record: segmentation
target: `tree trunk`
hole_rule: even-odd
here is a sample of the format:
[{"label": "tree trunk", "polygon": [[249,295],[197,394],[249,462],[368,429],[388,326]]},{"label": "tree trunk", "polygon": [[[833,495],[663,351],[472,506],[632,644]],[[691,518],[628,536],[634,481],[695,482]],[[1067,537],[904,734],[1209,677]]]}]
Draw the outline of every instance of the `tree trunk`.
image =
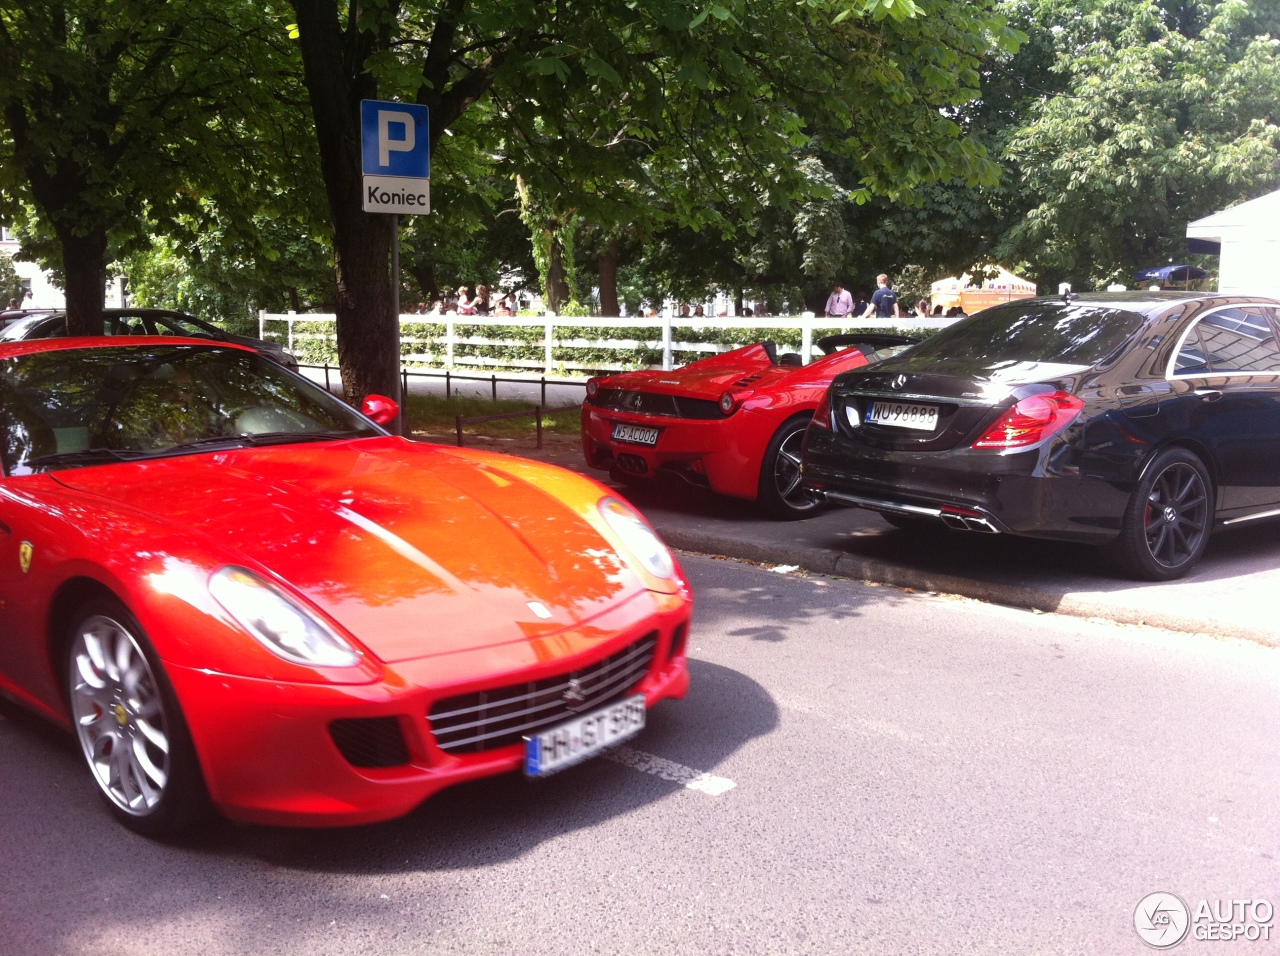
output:
[{"label": "tree trunk", "polygon": [[598,258],[599,292],[602,317],[618,317],[620,313],[617,288],[617,272],[620,255],[620,241],[616,238],[612,238]]},{"label": "tree trunk", "polygon": [[105,230],[98,230],[86,236],[75,236],[70,229],[57,231],[63,255],[68,334],[101,336],[104,332],[103,315],[105,293],[107,236]]},{"label": "tree trunk", "polygon": [[421,297],[429,305],[440,297],[433,263],[427,263],[418,265],[410,265],[405,268],[418,283]]},{"label": "tree trunk", "polygon": [[569,298],[569,290],[564,259],[564,248],[557,231],[552,229],[549,261],[546,282],[548,299],[547,308],[558,315]]},{"label": "tree trunk", "polygon": [[334,0],[295,0],[305,81],[314,117],[323,176],[334,229],[337,348],[345,398],[356,405],[369,393],[399,395],[399,321],[392,313],[392,288],[389,266],[391,216],[362,212],[360,100],[377,98],[376,80],[364,71],[364,64],[377,45],[377,36],[360,30],[344,35]]}]

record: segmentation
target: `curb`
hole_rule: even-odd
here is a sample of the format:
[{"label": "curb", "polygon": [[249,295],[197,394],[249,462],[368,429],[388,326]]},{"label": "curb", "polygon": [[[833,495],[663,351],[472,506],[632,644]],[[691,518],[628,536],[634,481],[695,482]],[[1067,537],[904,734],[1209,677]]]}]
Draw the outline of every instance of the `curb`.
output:
[{"label": "curb", "polygon": [[680,550],[772,564],[792,564],[811,572],[903,588],[954,594],[968,598],[1018,608],[1131,625],[1144,625],[1190,634],[1240,639],[1270,647],[1280,647],[1280,632],[1271,629],[1205,619],[1167,611],[1134,608],[1084,595],[1064,594],[942,573],[930,572],[897,563],[861,558],[841,552],[819,549],[795,549],[755,544],[709,534],[657,527],[666,544]]}]

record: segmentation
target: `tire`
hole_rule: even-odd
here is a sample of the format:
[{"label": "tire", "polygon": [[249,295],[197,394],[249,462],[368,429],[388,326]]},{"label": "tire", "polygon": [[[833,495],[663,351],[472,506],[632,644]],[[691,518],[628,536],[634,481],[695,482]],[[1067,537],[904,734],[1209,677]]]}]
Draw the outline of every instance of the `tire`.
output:
[{"label": "tire", "polygon": [[151,645],[133,615],[120,602],[105,598],[90,600],[77,611],[67,637],[65,665],[69,707],[76,735],[90,775],[111,812],[124,826],[144,836],[156,838],[174,836],[204,820],[212,810],[190,735],[174,691]]},{"label": "tire", "polygon": [[826,503],[804,490],[800,483],[800,450],[811,415],[796,416],[784,423],[773,436],[763,458],[758,488],[758,499],[765,513],[778,520],[793,520],[810,517],[822,511]]},{"label": "tire", "polygon": [[1188,573],[1201,557],[1213,526],[1214,510],[1212,481],[1202,461],[1190,451],[1175,447],[1159,452],[1147,467],[1125,510],[1120,537],[1110,546],[1116,562],[1125,574],[1141,580],[1161,581],[1175,579]]}]

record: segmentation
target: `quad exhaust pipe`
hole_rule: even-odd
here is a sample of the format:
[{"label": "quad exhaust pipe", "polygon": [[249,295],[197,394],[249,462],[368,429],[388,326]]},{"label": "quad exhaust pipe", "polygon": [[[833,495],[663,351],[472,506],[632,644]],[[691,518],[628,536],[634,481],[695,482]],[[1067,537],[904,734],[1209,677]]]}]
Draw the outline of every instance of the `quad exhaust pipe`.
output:
[{"label": "quad exhaust pipe", "polygon": [[986,518],[943,511],[939,511],[939,517],[946,526],[955,530],[980,532],[985,533],[999,533],[996,529]]},{"label": "quad exhaust pipe", "polygon": [[813,489],[820,491],[831,499],[876,511],[900,514],[914,517],[938,519],[949,528],[960,531],[996,534],[1001,530],[986,516],[976,510],[971,512],[914,505],[871,498],[825,489]]}]

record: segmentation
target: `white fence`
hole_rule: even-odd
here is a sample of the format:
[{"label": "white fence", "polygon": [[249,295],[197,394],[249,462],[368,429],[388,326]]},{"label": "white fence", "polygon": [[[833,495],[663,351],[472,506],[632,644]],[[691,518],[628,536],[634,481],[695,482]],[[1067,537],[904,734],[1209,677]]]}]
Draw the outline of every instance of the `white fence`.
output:
[{"label": "white fence", "polygon": [[[833,333],[853,328],[897,332],[912,329],[941,329],[953,323],[955,318],[912,317],[894,320],[845,318],[834,319],[805,316],[741,317],[687,317],[617,318],[549,316],[535,317],[472,316],[407,314],[400,317],[401,326],[428,325],[443,326],[444,335],[422,336],[402,333],[401,342],[423,347],[403,356],[403,361],[455,368],[466,366],[538,370],[550,375],[561,369],[570,373],[601,370],[600,363],[585,364],[552,357],[556,349],[661,350],[662,364],[653,368],[672,369],[674,352],[715,353],[726,351],[759,340],[747,334],[737,343],[718,343],[673,341],[675,329],[714,330],[786,329],[800,332],[800,353],[806,365],[813,357],[815,332]],[[262,311],[259,315],[259,338],[277,341],[294,351],[299,344],[319,340],[332,340],[334,333],[295,329],[295,325],[335,324],[334,314],[312,313],[270,314]],[[531,347],[530,340],[457,334],[458,326],[541,328],[542,361],[456,354],[457,346]],[[629,336],[586,338],[571,334],[557,336],[557,330],[585,328],[621,332],[659,328],[660,338],[646,339]]]}]

